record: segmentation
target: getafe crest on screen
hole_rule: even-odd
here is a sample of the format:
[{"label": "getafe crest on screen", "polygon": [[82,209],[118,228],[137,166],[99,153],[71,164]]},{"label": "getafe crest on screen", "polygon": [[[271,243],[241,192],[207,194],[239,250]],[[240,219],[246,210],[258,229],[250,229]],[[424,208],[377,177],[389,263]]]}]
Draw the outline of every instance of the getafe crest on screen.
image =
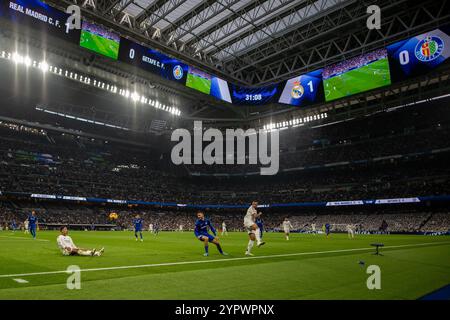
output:
[{"label": "getafe crest on screen", "polygon": [[173,69],[173,75],[175,79],[179,80],[183,78],[183,70],[181,66],[180,65],[176,65]]},{"label": "getafe crest on screen", "polygon": [[429,36],[423,40],[418,43],[415,49],[415,55],[419,61],[427,62],[432,61],[438,58],[442,53],[444,49],[444,41],[440,38],[436,36]]}]

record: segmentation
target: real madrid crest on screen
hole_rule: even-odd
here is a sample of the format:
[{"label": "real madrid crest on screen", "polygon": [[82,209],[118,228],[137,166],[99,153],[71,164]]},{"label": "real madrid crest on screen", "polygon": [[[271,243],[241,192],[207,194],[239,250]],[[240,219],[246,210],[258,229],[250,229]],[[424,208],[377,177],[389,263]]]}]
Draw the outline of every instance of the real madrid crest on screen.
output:
[{"label": "real madrid crest on screen", "polygon": [[300,83],[300,81],[295,81],[293,86],[292,89],[291,94],[292,98],[296,99],[300,99],[303,96],[304,92],[304,88]]}]

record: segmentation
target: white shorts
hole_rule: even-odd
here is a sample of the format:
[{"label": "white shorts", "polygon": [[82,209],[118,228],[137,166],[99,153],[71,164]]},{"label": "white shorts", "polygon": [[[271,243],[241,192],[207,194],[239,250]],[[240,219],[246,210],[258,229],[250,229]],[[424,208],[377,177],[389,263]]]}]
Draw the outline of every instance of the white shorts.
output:
[{"label": "white shorts", "polygon": [[284,233],[290,233],[290,229],[284,229]]},{"label": "white shorts", "polygon": [[244,225],[248,230],[248,228],[252,228],[255,223],[253,220],[245,219],[244,220]]}]

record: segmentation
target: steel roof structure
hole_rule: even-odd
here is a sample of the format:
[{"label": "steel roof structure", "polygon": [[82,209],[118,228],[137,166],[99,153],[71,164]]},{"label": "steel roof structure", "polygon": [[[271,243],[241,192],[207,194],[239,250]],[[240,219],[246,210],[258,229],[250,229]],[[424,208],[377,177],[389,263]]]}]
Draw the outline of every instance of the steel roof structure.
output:
[{"label": "steel roof structure", "polygon": [[[384,45],[394,41],[441,25],[450,19],[449,0],[436,1],[388,0],[368,1],[362,0],[80,0],[51,1],[56,5],[81,4],[85,13],[121,29],[121,33],[135,37],[180,59],[223,77],[227,80],[246,86],[259,86],[280,81],[301,73]],[[382,29],[367,30],[366,23],[368,16],[367,7],[374,4],[378,5],[382,11]]]}]

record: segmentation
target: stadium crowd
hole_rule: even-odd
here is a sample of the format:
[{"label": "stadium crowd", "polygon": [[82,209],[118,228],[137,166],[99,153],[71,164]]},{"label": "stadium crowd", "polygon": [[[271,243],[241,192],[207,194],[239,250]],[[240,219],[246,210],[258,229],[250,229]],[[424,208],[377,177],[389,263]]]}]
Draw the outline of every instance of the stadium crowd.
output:
[{"label": "stadium crowd", "polygon": [[[386,113],[324,127],[285,130],[281,134],[280,173],[276,176],[243,175],[260,169],[250,165],[236,166],[173,166],[169,160],[170,149],[153,149],[54,131],[47,131],[5,122],[0,122],[0,190],[6,198],[10,196],[17,198],[38,194],[110,199],[203,204],[247,204],[257,198],[261,204],[316,201],[317,202],[447,195],[450,188],[450,169],[448,165],[450,158],[450,118],[445,107],[435,107],[433,114],[422,108]],[[363,229],[376,230],[382,220],[390,221],[389,226],[396,231],[412,231],[438,228],[440,221],[447,221],[445,211],[442,216],[434,214],[428,222],[429,215],[414,215],[410,220],[403,217],[359,216],[352,217],[352,221]],[[101,213],[89,207],[75,208],[70,206],[44,212],[48,223],[104,224],[109,223],[106,212]],[[143,210],[142,214],[169,231],[182,223],[187,229],[193,226],[191,216],[176,212],[176,219],[162,218],[171,212],[158,213]],[[1,212],[3,227],[13,218],[22,221],[31,209],[18,204],[20,210],[11,205]],[[318,226],[328,219],[336,226],[346,223],[345,217],[334,215],[326,218],[315,214]],[[116,223],[121,228],[126,228],[134,211],[128,208],[119,214],[120,218]],[[314,220],[310,217],[295,215],[298,227],[307,226]],[[241,224],[227,215],[218,215],[217,220],[231,220],[231,228],[241,229]],[[280,221],[272,218],[266,222],[269,228],[276,228]]]},{"label": "stadium crowd", "polygon": [[[179,231],[181,225],[183,230],[193,230],[195,221],[195,210],[180,210],[156,208],[115,208],[93,207],[78,205],[69,205],[50,203],[29,203],[22,206],[18,203],[11,203],[0,206],[0,228],[5,229],[11,229],[14,221],[17,228],[21,229],[25,220],[33,209],[37,212],[41,228],[57,229],[60,225],[68,225],[74,228],[85,229],[89,230],[106,226],[110,229],[121,230],[133,230],[132,220],[138,214],[144,219],[144,229],[148,230],[150,224],[162,231]],[[384,232],[403,233],[415,233],[446,232],[450,231],[450,212],[441,210],[425,211],[410,209],[395,210],[384,208],[371,213],[361,209],[342,213],[338,209],[316,212],[310,210],[306,213],[292,211],[284,212],[269,210],[263,213],[264,230],[269,231],[281,231],[284,218],[288,218],[297,232],[311,232],[314,224],[319,232],[326,223],[331,224],[333,232],[345,232],[348,224],[355,226],[356,232],[380,232],[383,221],[387,223],[388,227]],[[205,212],[216,228],[220,229],[223,222],[227,225],[228,231],[244,231],[243,220],[245,209],[234,209],[232,210],[209,210]],[[118,214],[118,220],[111,220],[109,216],[113,212]]]}]

